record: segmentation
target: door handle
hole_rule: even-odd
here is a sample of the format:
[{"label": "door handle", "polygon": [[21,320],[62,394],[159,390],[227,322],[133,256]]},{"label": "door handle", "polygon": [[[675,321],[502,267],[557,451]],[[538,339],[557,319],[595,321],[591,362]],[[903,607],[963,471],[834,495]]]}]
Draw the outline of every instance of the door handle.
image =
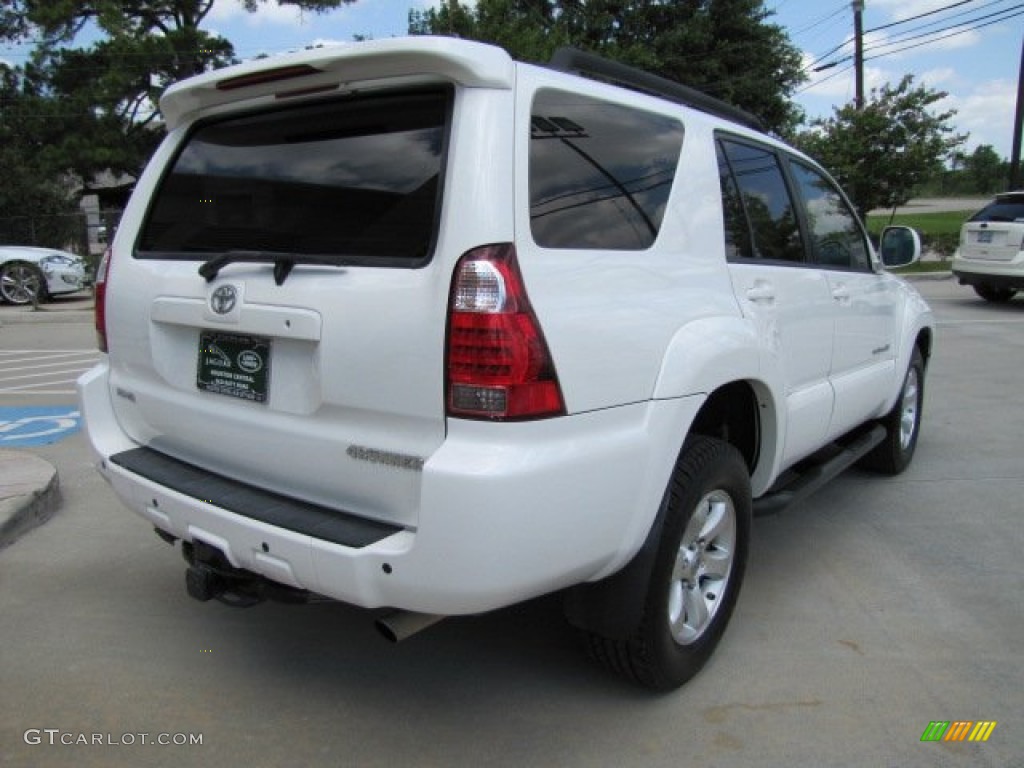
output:
[{"label": "door handle", "polygon": [[758,303],[773,303],[775,299],[775,292],[773,287],[770,283],[762,281],[758,281],[746,291],[746,296],[751,302]]},{"label": "door handle", "polygon": [[851,295],[845,284],[839,284],[832,291],[832,297],[841,304],[850,303]]}]

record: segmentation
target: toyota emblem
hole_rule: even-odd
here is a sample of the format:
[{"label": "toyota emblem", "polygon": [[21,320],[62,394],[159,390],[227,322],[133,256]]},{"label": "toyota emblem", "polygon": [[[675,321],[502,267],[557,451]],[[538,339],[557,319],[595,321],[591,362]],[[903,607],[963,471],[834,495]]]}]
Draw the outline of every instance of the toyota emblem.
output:
[{"label": "toyota emblem", "polygon": [[237,299],[237,293],[235,287],[231,285],[223,285],[215,289],[210,298],[210,305],[212,310],[217,314],[224,315],[230,313],[235,306]]}]

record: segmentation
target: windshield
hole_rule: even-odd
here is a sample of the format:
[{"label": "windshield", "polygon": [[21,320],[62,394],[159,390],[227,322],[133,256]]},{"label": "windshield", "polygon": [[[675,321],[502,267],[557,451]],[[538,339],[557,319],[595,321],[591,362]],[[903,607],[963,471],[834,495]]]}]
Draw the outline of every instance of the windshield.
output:
[{"label": "windshield", "polygon": [[157,191],[138,243],[137,258],[207,259],[211,254],[240,250],[337,257],[337,263],[387,263],[406,266],[420,265],[430,258],[439,207],[439,193],[450,108],[450,88],[349,98],[202,123],[189,137]]}]

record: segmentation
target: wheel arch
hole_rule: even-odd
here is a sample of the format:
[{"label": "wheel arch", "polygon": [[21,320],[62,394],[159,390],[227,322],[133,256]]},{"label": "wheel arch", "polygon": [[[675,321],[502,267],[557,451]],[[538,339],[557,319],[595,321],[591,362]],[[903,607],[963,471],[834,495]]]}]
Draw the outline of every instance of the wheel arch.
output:
[{"label": "wheel arch", "polygon": [[[692,421],[680,427],[675,445],[676,457],[671,466],[676,466],[691,435],[721,439],[736,448],[751,474],[751,486],[755,489],[769,485],[781,441],[776,403],[768,386],[757,379],[738,379],[724,382],[710,391]],[[643,606],[665,522],[667,493],[665,495],[644,541],[639,550],[623,568],[598,582],[581,584],[566,592],[565,610],[568,620],[577,627],[610,638],[621,638],[632,633],[642,618]]]},{"label": "wheel arch", "polygon": [[734,446],[744,459],[751,477],[751,484],[755,494],[769,485],[781,444],[781,426],[778,415],[778,405],[770,389],[764,382],[754,379],[744,379],[725,383],[712,391],[694,419],[688,434],[697,434],[720,439]]}]

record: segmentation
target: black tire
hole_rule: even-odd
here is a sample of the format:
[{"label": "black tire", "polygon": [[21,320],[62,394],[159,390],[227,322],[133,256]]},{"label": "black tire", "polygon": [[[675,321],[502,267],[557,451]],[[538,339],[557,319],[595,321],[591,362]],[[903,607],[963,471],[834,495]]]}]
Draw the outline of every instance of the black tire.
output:
[{"label": "black tire", "polygon": [[973,286],[976,294],[988,302],[997,303],[1004,303],[1009,301],[1016,295],[1017,291],[1012,288],[1002,288],[984,284]]},{"label": "black tire", "polygon": [[911,462],[915,451],[919,436],[923,403],[925,375],[925,363],[919,348],[915,348],[897,400],[892,409],[880,422],[886,429],[887,434],[885,439],[860,461],[861,467],[894,476],[904,471]]},{"label": "black tire", "polygon": [[14,305],[26,305],[45,301],[46,291],[45,277],[35,265],[26,262],[12,261],[4,264],[0,269],[0,299]]},{"label": "black tire", "polygon": [[699,436],[687,439],[670,481],[666,499],[667,508],[664,526],[645,600],[643,619],[631,636],[617,641],[586,631],[584,637],[590,657],[641,685],[658,690],[673,690],[692,678],[707,662],[723,634],[737,600],[745,570],[750,536],[751,496],[748,468],[737,450],[724,441]]}]

